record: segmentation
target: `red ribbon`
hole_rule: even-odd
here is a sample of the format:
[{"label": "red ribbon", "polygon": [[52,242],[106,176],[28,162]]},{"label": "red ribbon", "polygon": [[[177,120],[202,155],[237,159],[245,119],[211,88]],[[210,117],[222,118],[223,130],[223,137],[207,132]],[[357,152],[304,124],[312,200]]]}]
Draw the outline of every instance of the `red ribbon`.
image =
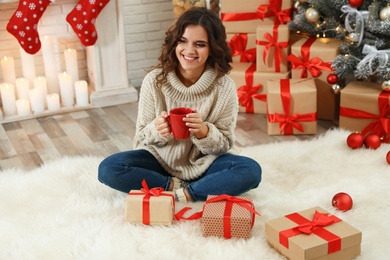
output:
[{"label": "red ribbon", "polygon": [[127,194],[132,195],[146,195],[143,197],[142,206],[142,223],[146,225],[150,225],[150,197],[153,196],[168,196],[172,197],[173,205],[174,209],[175,207],[175,200],[173,195],[171,194],[164,194],[164,189],[161,187],[157,187],[150,189],[149,189],[147,184],[145,180],[144,181],[143,179],[142,184],[141,192],[130,192]]},{"label": "red ribbon", "polygon": [[321,75],[321,70],[332,71],[331,64],[330,62],[323,62],[320,58],[316,57],[310,59],[310,48],[312,44],[316,41],[316,38],[310,36],[306,41],[301,48],[301,59],[294,54],[290,54],[286,59],[292,63],[292,69],[302,69],[301,78],[307,78],[307,72],[308,70],[313,77],[317,77]]},{"label": "red ribbon", "polygon": [[280,65],[282,62],[282,49],[280,48],[287,48],[289,44],[288,42],[278,42],[278,29],[279,25],[274,25],[273,30],[273,36],[271,36],[268,32],[264,34],[264,37],[269,41],[263,41],[257,40],[256,43],[258,45],[263,45],[265,46],[263,54],[263,61],[265,65],[266,63],[266,58],[271,47],[274,46],[275,68],[275,72],[280,72]]},{"label": "red ribbon", "polygon": [[246,50],[246,48],[248,40],[248,34],[246,33],[240,33],[234,35],[228,44],[231,49],[232,53],[232,56],[242,55],[240,57],[240,62],[249,62],[253,63],[256,62],[256,48],[254,48]]},{"label": "red ribbon", "polygon": [[270,5],[261,5],[258,7],[257,12],[233,13],[221,13],[221,19],[223,22],[236,21],[243,21],[260,19],[262,20],[265,18],[275,16],[274,23],[277,24],[285,24],[291,20],[292,8],[281,10],[282,0],[270,0]]},{"label": "red ribbon", "polygon": [[302,234],[308,234],[306,235],[314,234],[320,237],[328,242],[328,254],[336,252],[341,250],[341,238],[338,236],[323,228],[323,227],[331,225],[338,222],[343,221],[334,215],[330,216],[326,213],[321,213],[316,210],[312,221],[308,219],[297,213],[294,213],[284,216],[299,225],[295,227],[285,230],[279,232],[279,243],[289,249],[289,243],[288,239],[291,237]]},{"label": "red ribbon", "polygon": [[237,93],[239,101],[242,106],[246,107],[246,113],[254,113],[254,106],[253,99],[261,100],[262,101],[266,102],[267,98],[266,99],[266,94],[257,94],[258,90],[262,87],[261,86],[260,84],[253,86],[253,83],[254,73],[256,70],[256,65],[254,62],[247,70],[245,73],[245,77],[246,85],[241,86],[237,89]]},{"label": "red ribbon", "polygon": [[366,126],[361,132],[364,137],[370,133],[378,135],[382,140],[382,142],[386,143],[390,142],[390,92],[383,91],[379,94],[378,101],[379,115],[375,115],[364,111],[344,107],[340,107],[340,116],[355,118],[372,119],[376,119]]},{"label": "red ribbon", "polygon": [[290,85],[290,79],[280,79],[280,87],[281,97],[284,113],[285,114],[274,113],[276,114],[268,114],[268,122],[273,123],[279,123],[280,130],[280,134],[289,135],[293,135],[293,128],[294,128],[301,132],[304,132],[303,126],[300,122],[312,122],[316,120],[316,112],[304,114],[296,114],[290,115],[291,100]]}]

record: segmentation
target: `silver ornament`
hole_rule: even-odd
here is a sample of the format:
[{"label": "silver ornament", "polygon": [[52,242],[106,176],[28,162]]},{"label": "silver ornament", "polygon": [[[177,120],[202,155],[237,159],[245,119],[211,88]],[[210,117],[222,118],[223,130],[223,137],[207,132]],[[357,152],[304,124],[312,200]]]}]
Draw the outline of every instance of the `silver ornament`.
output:
[{"label": "silver ornament", "polygon": [[390,6],[388,6],[384,8],[380,11],[380,18],[382,21],[389,20],[390,20]]},{"label": "silver ornament", "polygon": [[305,13],[305,17],[307,21],[312,22],[317,22],[320,18],[320,14],[318,10],[314,8],[308,8]]},{"label": "silver ornament", "polygon": [[350,33],[348,36],[349,40],[353,42],[358,42],[359,40],[359,34],[357,33]]},{"label": "silver ornament", "polygon": [[341,90],[341,88],[339,84],[333,84],[331,87],[332,90],[334,94],[339,94]]},{"label": "silver ornament", "polygon": [[382,90],[388,92],[390,92],[390,80],[386,81],[384,81],[381,86],[382,86]]}]

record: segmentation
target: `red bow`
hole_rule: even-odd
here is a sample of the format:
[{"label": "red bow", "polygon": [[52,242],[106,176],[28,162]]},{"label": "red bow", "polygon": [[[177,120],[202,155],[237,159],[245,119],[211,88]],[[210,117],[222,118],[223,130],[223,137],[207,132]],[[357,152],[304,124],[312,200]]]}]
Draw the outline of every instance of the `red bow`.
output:
[{"label": "red bow", "polygon": [[246,50],[247,43],[248,39],[248,34],[246,33],[240,33],[234,35],[228,44],[231,49],[232,53],[232,57],[233,56],[241,55],[240,60],[240,62],[250,62],[254,63],[256,60],[256,49],[254,48]]},{"label": "red bow", "polygon": [[270,4],[266,5],[260,5],[257,10],[257,14],[260,19],[262,20],[265,18],[274,16],[275,17],[274,22],[274,24],[285,24],[289,21],[291,20],[292,9],[291,8],[283,10],[281,10],[282,2],[282,0],[270,0]]},{"label": "red bow", "polygon": [[335,219],[331,218],[328,214],[321,213],[317,211],[316,210],[312,221],[301,224],[296,227],[296,229],[303,233],[307,234],[311,234],[315,228],[322,227],[330,225],[334,223],[335,223]]}]

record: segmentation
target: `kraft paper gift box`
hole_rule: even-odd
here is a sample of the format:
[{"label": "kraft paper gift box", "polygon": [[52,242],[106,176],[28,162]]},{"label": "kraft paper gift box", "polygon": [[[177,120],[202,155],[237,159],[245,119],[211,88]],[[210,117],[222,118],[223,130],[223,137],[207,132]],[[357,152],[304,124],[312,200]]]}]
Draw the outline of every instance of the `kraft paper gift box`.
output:
[{"label": "kraft paper gift box", "polygon": [[260,214],[256,212],[251,198],[238,196],[236,197],[225,195],[221,195],[217,196],[213,195],[209,195],[203,206],[202,221],[202,232],[204,237],[213,236],[227,238],[249,238],[255,219],[255,214]]},{"label": "kraft paper gift box", "polygon": [[235,34],[227,34],[227,41],[230,48],[231,49],[232,57],[233,62],[252,62],[252,63],[256,62],[256,34],[252,33],[239,33]]},{"label": "kraft paper gift box", "polygon": [[325,210],[320,207],[315,207],[306,210],[294,213],[275,219],[269,221],[265,223],[265,233],[268,243],[280,253],[291,260],[309,260],[313,259],[320,260],[329,260],[352,259],[359,255],[361,251],[362,232],[334,215],[331,215]]},{"label": "kraft paper gift box", "polygon": [[256,62],[257,66],[256,70],[260,72],[284,72],[289,71],[288,62],[286,59],[290,52],[289,40],[290,36],[290,31],[288,25],[266,25],[257,27],[256,42]]},{"label": "kraft paper gift box", "polygon": [[370,133],[376,134],[383,139],[384,142],[389,142],[390,130],[390,107],[389,103],[390,96],[390,92],[386,92],[382,91],[381,84],[370,82],[355,81],[350,83],[340,91],[341,98],[340,103],[340,114],[339,127],[354,132],[362,132],[363,135]]},{"label": "kraft paper gift box", "polygon": [[155,225],[163,225],[167,226],[171,225],[174,218],[175,205],[174,192],[164,191],[163,192],[163,188],[157,188],[149,189],[148,188],[141,190],[131,190],[126,198],[125,205],[125,220],[136,224]]},{"label": "kraft paper gift box", "polygon": [[317,130],[316,107],[316,94],[317,92],[314,79],[283,79],[279,80],[268,80],[267,85],[268,89],[267,94],[267,115],[268,119],[267,123],[269,135],[281,135],[316,134]]},{"label": "kraft paper gift box", "polygon": [[[317,89],[317,105],[318,103],[317,115],[318,119],[331,120],[337,120],[339,111],[339,95],[334,94],[331,88],[333,86],[327,82],[327,76],[332,73],[331,63],[339,53],[339,47],[342,42],[336,39],[326,38],[315,38],[311,37],[309,38],[302,38],[291,45],[291,53],[287,58],[291,64],[291,78],[315,78],[315,81]],[[307,69],[304,65],[304,63],[311,65],[311,70]]]},{"label": "kraft paper gift box", "polygon": [[235,83],[236,85],[240,102],[240,107],[239,112],[266,114],[266,102],[267,84],[267,80],[272,79],[285,79],[290,77],[290,72],[282,72],[278,73],[272,72],[259,72],[255,71],[256,67],[256,64],[246,63],[240,63],[234,62],[230,64],[233,68],[229,75]]},{"label": "kraft paper gift box", "polygon": [[[221,19],[225,27],[227,33],[256,33],[256,29],[258,25],[271,24],[275,23],[275,17],[283,17],[283,22],[276,21],[278,23],[286,24],[291,18],[293,0],[245,0],[243,3],[236,0],[221,0]],[[277,10],[277,16],[269,9]],[[278,7],[272,8],[268,8],[270,4]],[[258,11],[260,7],[261,12]]]}]

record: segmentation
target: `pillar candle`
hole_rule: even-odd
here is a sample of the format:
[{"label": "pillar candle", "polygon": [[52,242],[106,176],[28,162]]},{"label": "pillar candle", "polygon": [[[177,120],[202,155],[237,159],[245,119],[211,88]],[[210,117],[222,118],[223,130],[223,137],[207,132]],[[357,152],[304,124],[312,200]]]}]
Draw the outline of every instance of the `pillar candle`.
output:
[{"label": "pillar candle", "polygon": [[86,106],[89,104],[88,97],[88,85],[86,81],[82,80],[80,81],[76,81],[75,84],[76,102],[77,105],[80,106]]},{"label": "pillar candle", "polygon": [[55,57],[54,47],[53,44],[53,40],[52,38],[48,36],[44,36],[41,41],[42,47],[41,46],[42,52],[42,54],[44,65],[45,76],[47,80],[47,83],[48,93],[59,93],[59,84],[57,76],[58,72]]},{"label": "pillar candle", "polygon": [[39,89],[34,88],[29,91],[29,95],[31,107],[34,114],[38,114],[43,112],[44,110],[44,104],[43,100],[42,91]]},{"label": "pillar candle", "polygon": [[60,99],[58,94],[56,93],[52,93],[54,94],[48,94],[46,97],[48,106],[48,110],[51,111],[56,111],[60,109]]},{"label": "pillar candle", "polygon": [[29,99],[29,91],[30,87],[29,80],[24,78],[18,78],[15,80],[16,84],[16,89],[17,99]]},{"label": "pillar candle", "polygon": [[27,116],[31,114],[30,105],[30,104],[29,100],[25,99],[18,99],[16,100],[17,114],[20,116]]},{"label": "pillar candle", "polygon": [[34,56],[26,52],[25,52],[23,48],[19,46],[21,61],[23,77],[24,78],[31,81],[36,77],[35,64]]},{"label": "pillar candle", "polygon": [[0,86],[0,90],[2,103],[3,107],[4,114],[7,116],[15,115],[16,113],[16,100],[14,87],[12,84],[6,83],[2,83]]},{"label": "pillar candle", "polygon": [[5,56],[2,60],[1,58],[1,66],[3,78],[3,81],[4,83],[15,84],[15,80],[16,78],[15,73],[15,69],[14,58],[9,56]]},{"label": "pillar candle", "polygon": [[47,102],[46,97],[48,92],[47,87],[47,81],[45,77],[39,76],[40,77],[34,78],[33,82],[34,84],[34,88],[39,89],[41,90],[43,98],[44,106],[46,109],[47,107]]},{"label": "pillar candle", "polygon": [[58,78],[60,86],[60,93],[62,106],[66,107],[73,106],[74,102],[74,97],[72,88],[73,88],[71,75],[66,72],[58,74]]},{"label": "pillar candle", "polygon": [[71,75],[72,79],[72,86],[74,86],[74,83],[79,80],[78,64],[77,59],[77,51],[74,49],[68,49],[64,51],[65,61],[66,68],[66,72]]}]

